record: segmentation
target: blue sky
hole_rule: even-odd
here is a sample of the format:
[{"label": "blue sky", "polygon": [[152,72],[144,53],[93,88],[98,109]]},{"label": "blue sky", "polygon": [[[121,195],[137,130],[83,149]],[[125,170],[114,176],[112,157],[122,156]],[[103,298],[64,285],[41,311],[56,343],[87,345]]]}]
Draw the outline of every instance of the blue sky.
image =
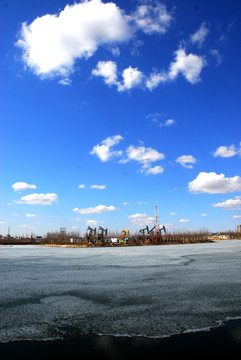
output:
[{"label": "blue sky", "polygon": [[1,190],[0,234],[6,234],[9,226],[13,235],[42,234],[64,227],[69,231],[84,233],[88,225],[96,227],[101,226],[114,230],[129,229],[133,231],[154,223],[154,206],[158,204],[160,224],[164,224],[170,232],[204,228],[211,231],[234,230],[241,221],[241,171],[240,100],[241,27],[240,23],[241,5],[239,1],[222,0],[144,1],[110,1],[92,0],[80,2],[57,0],[1,0],[1,123]]}]

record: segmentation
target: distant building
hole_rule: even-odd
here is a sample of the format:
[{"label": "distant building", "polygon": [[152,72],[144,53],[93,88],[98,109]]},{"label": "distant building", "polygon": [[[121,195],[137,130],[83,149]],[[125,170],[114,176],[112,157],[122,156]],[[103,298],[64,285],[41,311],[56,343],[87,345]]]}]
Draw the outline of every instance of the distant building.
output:
[{"label": "distant building", "polygon": [[237,230],[240,234],[241,232],[241,225],[238,225],[237,228]]}]

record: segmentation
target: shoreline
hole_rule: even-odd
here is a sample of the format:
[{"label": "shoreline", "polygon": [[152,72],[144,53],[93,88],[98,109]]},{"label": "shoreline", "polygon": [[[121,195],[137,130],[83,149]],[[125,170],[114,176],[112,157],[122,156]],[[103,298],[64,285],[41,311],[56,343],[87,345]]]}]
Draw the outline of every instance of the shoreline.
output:
[{"label": "shoreline", "polygon": [[1,359],[6,360],[14,359],[22,355],[28,359],[33,358],[42,359],[46,356],[62,357],[66,356],[70,359],[74,359],[77,355],[81,357],[86,356],[93,359],[112,359],[117,360],[126,359],[133,359],[133,356],[147,356],[151,358],[160,358],[163,354],[190,355],[223,355],[223,354],[240,356],[241,350],[241,319],[225,321],[222,325],[211,329],[207,331],[189,332],[173,335],[169,337],[157,338],[150,338],[139,336],[131,337],[107,335],[87,335],[72,339],[41,341],[33,341],[29,340],[23,341],[17,341],[6,343],[0,343]]},{"label": "shoreline", "polygon": [[45,243],[39,244],[39,245],[47,247],[54,247],[75,248],[94,248],[107,247],[111,248],[128,247],[135,247],[150,246],[175,245],[196,244],[213,243],[217,241],[211,240],[203,240],[201,241],[193,241],[179,242],[175,241],[171,242],[158,242],[148,243],[148,242],[132,244],[125,243],[113,244],[109,243],[103,244],[99,243],[95,244],[69,244],[53,243],[49,244]]},{"label": "shoreline", "polygon": [[210,239],[206,238],[200,239],[196,238],[170,239],[164,239],[161,241],[151,241],[149,240],[133,242],[134,241],[126,242],[113,243],[105,241],[87,242],[88,241],[80,242],[71,242],[67,241],[59,242],[58,241],[54,242],[36,242],[28,241],[24,242],[18,241],[0,241],[0,246],[11,246],[20,245],[25,246],[27,245],[51,247],[76,248],[92,248],[109,247],[107,248],[134,247],[151,246],[155,245],[159,246],[166,245],[181,245],[200,244],[215,243],[225,241],[241,240],[240,236],[239,237],[227,239],[211,238]]}]

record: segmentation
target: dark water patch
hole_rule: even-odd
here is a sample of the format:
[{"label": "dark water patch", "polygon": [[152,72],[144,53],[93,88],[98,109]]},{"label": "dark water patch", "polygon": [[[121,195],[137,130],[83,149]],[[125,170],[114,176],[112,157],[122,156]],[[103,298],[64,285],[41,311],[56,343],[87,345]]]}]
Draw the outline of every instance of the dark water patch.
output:
[{"label": "dark water patch", "polygon": [[127,360],[139,357],[153,359],[160,359],[172,355],[184,355],[192,358],[197,356],[206,356],[208,357],[216,355],[228,356],[228,358],[239,359],[241,348],[241,320],[226,322],[224,326],[206,331],[194,332],[186,334],[181,334],[159,339],[153,339],[141,337],[122,337],[88,335],[77,338],[51,341],[23,341],[0,344],[1,359],[6,360],[15,359],[22,356],[26,359],[40,359],[53,357],[58,359],[58,357],[71,359],[82,358],[103,360],[101,359]]}]

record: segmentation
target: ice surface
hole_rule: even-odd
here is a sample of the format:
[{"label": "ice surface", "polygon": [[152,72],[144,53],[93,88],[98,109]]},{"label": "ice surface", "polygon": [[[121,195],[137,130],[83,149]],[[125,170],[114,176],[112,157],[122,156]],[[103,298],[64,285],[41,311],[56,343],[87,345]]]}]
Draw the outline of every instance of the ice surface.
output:
[{"label": "ice surface", "polygon": [[28,339],[52,339],[62,337],[76,337],[86,334],[139,335],[154,337],[159,337],[191,330],[215,326],[222,320],[241,316],[241,240],[232,240],[213,243],[199,244],[109,248],[54,248],[38,246],[0,246],[0,342]]}]

